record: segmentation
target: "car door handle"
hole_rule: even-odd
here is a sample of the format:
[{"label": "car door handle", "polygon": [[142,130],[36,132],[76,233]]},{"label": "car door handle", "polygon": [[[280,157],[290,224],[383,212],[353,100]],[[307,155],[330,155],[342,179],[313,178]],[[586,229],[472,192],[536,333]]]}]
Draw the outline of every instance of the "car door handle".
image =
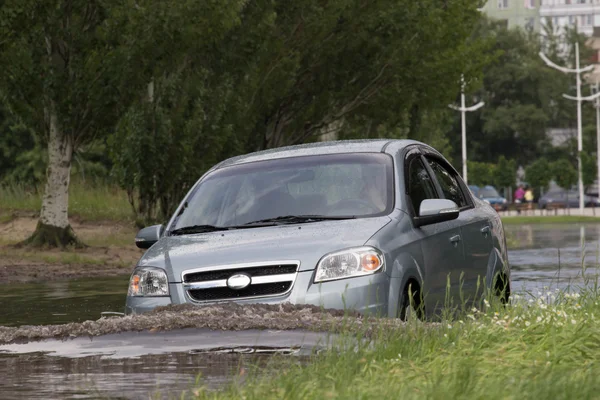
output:
[{"label": "car door handle", "polygon": [[461,236],[459,235],[455,235],[450,238],[450,242],[454,244],[456,246],[461,239]]},{"label": "car door handle", "polygon": [[481,228],[480,232],[485,235],[486,235],[490,233],[490,227],[488,226],[483,226],[485,227]]}]

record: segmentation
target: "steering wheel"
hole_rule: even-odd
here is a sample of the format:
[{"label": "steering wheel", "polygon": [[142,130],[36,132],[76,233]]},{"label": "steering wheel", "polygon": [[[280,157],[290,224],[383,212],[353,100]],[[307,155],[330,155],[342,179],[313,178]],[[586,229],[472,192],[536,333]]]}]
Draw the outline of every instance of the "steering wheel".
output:
[{"label": "steering wheel", "polygon": [[365,207],[369,209],[373,212],[377,212],[381,211],[368,201],[360,199],[344,199],[334,204],[332,208],[336,209],[338,208],[342,208],[342,209],[354,206],[360,206]]}]

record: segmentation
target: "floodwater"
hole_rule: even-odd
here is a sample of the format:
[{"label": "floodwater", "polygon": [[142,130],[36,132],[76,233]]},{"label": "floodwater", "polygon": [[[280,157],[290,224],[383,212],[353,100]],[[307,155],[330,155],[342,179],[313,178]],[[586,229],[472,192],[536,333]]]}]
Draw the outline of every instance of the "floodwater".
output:
[{"label": "floodwater", "polygon": [[38,325],[59,324],[71,322],[81,322],[87,320],[94,320],[100,318],[102,311],[123,312],[127,290],[129,275],[118,277],[80,279],[68,281],[49,281],[42,283],[12,284],[0,285],[0,326]]},{"label": "floodwater", "polygon": [[[165,332],[129,332],[92,338],[78,338],[63,341],[53,340],[23,344],[0,345],[0,398],[5,399],[150,399],[180,398],[183,392],[188,394],[200,385],[212,391],[229,383],[241,383],[248,374],[248,369],[259,368],[263,377],[276,370],[277,366],[287,365],[291,362],[305,362],[309,355],[329,346],[330,338],[327,334],[301,331],[263,331],[255,330],[222,332],[205,329],[185,329]],[[198,375],[201,379],[196,383]]]},{"label": "floodwater", "polygon": [[504,227],[509,239],[509,260],[511,267],[511,276],[513,292],[525,292],[535,295],[548,289],[568,289],[575,290],[587,284],[594,284],[599,271],[598,266],[600,262],[600,224],[569,224],[545,225],[509,225]]},{"label": "floodwater", "polygon": [[[266,376],[277,368],[272,362],[304,362],[313,351],[328,347],[330,339],[326,334],[298,331],[248,331],[220,332],[198,329],[186,329],[169,332],[133,332],[61,341],[53,340],[23,344],[0,345],[0,399],[82,399],[105,398],[130,399],[179,398],[181,392],[193,390],[198,374],[202,377],[200,382],[210,389],[221,388],[229,382],[244,382],[249,365],[263,367],[270,364],[271,368],[261,368],[258,376]],[[509,240],[509,260],[511,264],[513,292],[528,292],[534,294],[547,289],[573,287],[585,284],[581,266],[586,265],[588,277],[595,277],[600,257],[600,225],[562,225],[509,225],[505,227]],[[23,325],[56,324],[98,319],[104,311],[123,312],[128,276],[113,278],[102,278],[0,286],[0,325],[16,326]]]}]

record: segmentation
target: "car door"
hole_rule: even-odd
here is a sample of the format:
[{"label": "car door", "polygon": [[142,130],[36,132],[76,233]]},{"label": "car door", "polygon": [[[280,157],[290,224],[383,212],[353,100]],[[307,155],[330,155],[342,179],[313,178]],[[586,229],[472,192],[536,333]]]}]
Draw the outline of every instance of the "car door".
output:
[{"label": "car door", "polygon": [[464,263],[453,272],[454,276],[463,274],[461,294],[463,301],[472,301],[483,292],[490,257],[493,249],[493,242],[491,233],[490,208],[486,205],[476,206],[468,191],[467,187],[462,179],[454,169],[443,159],[431,155],[426,157],[429,165],[443,194],[444,198],[452,200],[459,206],[460,210],[459,216],[456,220],[450,221],[453,227],[460,229],[461,240],[464,250]]},{"label": "car door", "polygon": [[[460,228],[456,223],[442,222],[413,228],[421,246],[424,275],[423,280],[423,291],[426,309],[438,312],[447,304],[447,295],[453,295],[452,291],[447,293],[448,276],[451,280],[451,288],[458,283],[457,276],[453,273],[464,264],[463,246],[460,240]],[[414,153],[412,157],[407,158],[405,165],[406,171],[407,206],[409,213],[413,216],[419,216],[419,210],[421,202],[426,199],[441,198],[441,194],[435,184],[422,156]]]}]

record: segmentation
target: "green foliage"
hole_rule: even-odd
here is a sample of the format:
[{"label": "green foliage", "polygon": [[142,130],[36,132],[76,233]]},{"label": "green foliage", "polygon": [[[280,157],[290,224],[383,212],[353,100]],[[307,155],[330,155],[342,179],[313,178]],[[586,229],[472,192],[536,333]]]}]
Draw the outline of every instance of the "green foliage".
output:
[{"label": "green foliage", "polygon": [[525,178],[529,185],[538,190],[546,187],[553,178],[553,172],[550,168],[550,163],[544,158],[540,158],[535,161],[526,167],[525,172]]},{"label": "green foliage", "polygon": [[494,182],[497,187],[500,188],[514,187],[516,180],[517,165],[515,160],[507,160],[502,154],[498,160],[494,173]]},{"label": "green foliage", "polygon": [[516,162],[513,160],[507,160],[504,156],[500,156],[497,164],[488,163],[473,161],[468,161],[468,171],[469,183],[478,186],[492,185],[500,190],[514,185],[516,180]]},{"label": "green foliage", "polygon": [[[477,66],[485,57],[480,52],[482,45],[477,39],[464,43],[479,15],[475,3],[465,0],[455,0],[440,8],[437,0],[392,2],[379,0],[366,4],[352,0],[320,1],[302,0],[293,2],[264,0],[250,2],[232,1],[226,2],[187,2],[170,4],[148,1],[153,6],[132,12],[128,4],[116,12],[119,29],[111,28],[116,41],[126,43],[127,56],[140,66],[127,80],[140,99],[126,109],[111,140],[112,159],[115,163],[114,176],[129,193],[136,212],[145,220],[166,219],[188,188],[213,164],[228,156],[244,152],[319,140],[324,135],[333,131],[332,138],[397,137],[421,138],[447,152],[449,147],[441,129],[448,114],[445,106],[454,96],[460,72]],[[196,15],[206,16],[198,23],[192,22]]]},{"label": "green foliage", "polygon": [[[468,105],[480,99],[485,101],[485,106],[479,111],[467,114],[467,128],[469,151],[469,158],[474,161],[493,162],[500,154],[524,166],[532,160],[553,151],[545,132],[550,128],[569,128],[575,125],[575,103],[562,97],[563,93],[573,94],[574,78],[572,74],[565,74],[548,67],[537,54],[542,50],[559,65],[570,65],[575,41],[584,42],[586,37],[569,30],[560,34],[549,35],[542,46],[539,36],[517,29],[508,30],[497,22],[485,20],[478,26],[477,34],[493,43],[492,51],[494,61],[483,67],[483,81],[481,87],[473,92],[474,96],[467,96]],[[454,150],[453,160],[460,159],[460,114],[455,112],[452,126],[451,145]],[[581,44],[582,64],[588,59],[585,46]],[[565,44],[568,51],[565,57],[556,49]]]},{"label": "green foliage", "polygon": [[581,152],[582,166],[582,175],[583,185],[587,187],[591,185],[595,182],[594,181],[598,179],[597,159],[593,156],[586,152]]},{"label": "green foliage", "polygon": [[577,171],[570,161],[564,159],[560,159],[550,164],[550,168],[552,175],[558,186],[559,186],[568,190],[577,183]]},{"label": "green foliage", "polygon": [[468,176],[469,184],[480,186],[493,185],[494,183],[496,167],[494,164],[480,162],[474,161],[468,161]]}]

